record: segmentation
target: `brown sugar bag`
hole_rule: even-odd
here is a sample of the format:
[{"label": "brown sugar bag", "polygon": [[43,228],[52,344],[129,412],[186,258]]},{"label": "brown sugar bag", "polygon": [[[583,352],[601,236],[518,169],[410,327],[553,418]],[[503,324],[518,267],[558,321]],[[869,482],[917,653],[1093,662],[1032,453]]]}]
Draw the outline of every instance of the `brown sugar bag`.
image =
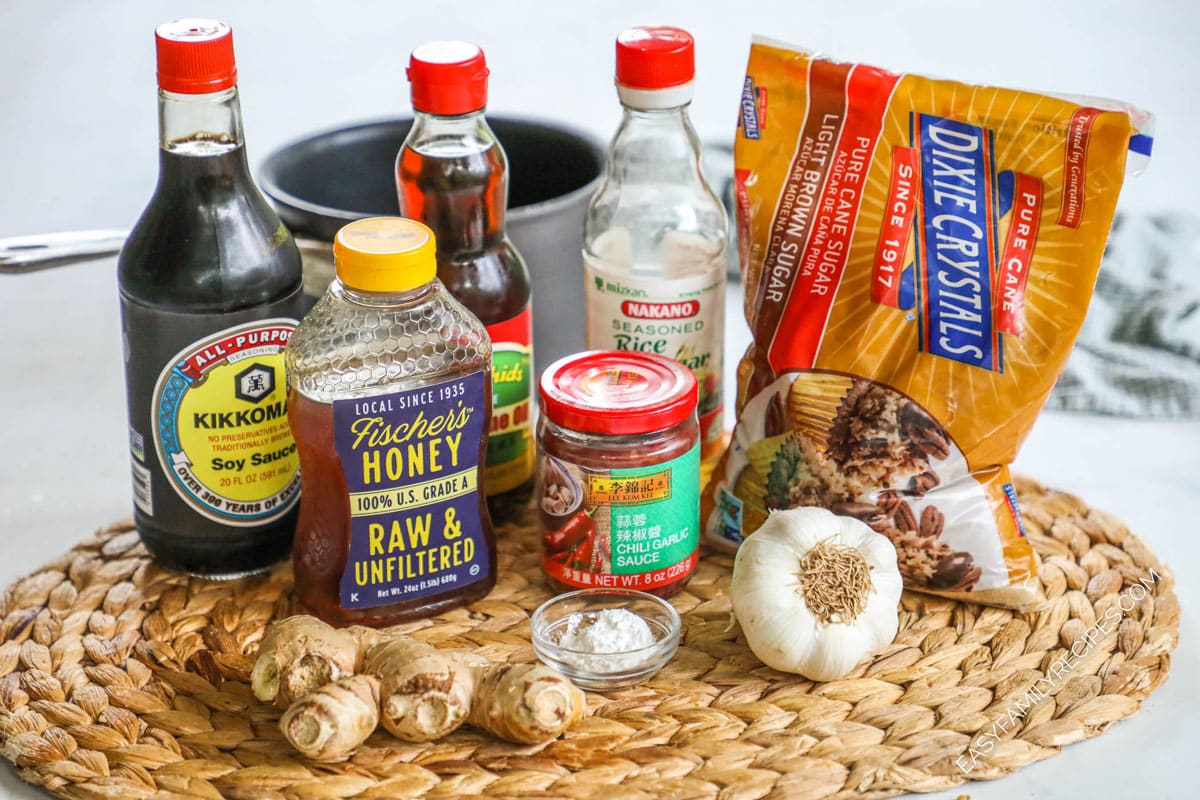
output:
[{"label": "brown sugar bag", "polygon": [[753,342],[739,365],[738,419],[731,445],[706,490],[702,519],[708,541],[729,550],[753,532],[771,510],[813,504],[861,519],[893,540],[907,588],[1019,608],[1039,600],[1035,556],[1025,537],[1009,466],[1063,367],[1085,316],[1129,155],[1149,156],[1151,117],[1114,101],[1082,101],[915,76],[829,60],[770,42],[754,41],[745,80],[735,155],[741,261]]}]

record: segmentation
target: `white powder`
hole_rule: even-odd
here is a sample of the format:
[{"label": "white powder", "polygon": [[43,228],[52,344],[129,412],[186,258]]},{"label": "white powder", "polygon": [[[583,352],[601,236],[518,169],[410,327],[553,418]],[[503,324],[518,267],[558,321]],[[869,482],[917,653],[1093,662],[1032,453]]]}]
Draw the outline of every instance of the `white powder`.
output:
[{"label": "white powder", "polygon": [[596,612],[577,612],[569,615],[556,644],[575,653],[563,654],[564,660],[570,659],[576,666],[589,672],[606,673],[622,671],[637,667],[650,657],[645,653],[628,653],[654,644],[656,639],[648,624],[638,615],[626,609],[606,609]]}]

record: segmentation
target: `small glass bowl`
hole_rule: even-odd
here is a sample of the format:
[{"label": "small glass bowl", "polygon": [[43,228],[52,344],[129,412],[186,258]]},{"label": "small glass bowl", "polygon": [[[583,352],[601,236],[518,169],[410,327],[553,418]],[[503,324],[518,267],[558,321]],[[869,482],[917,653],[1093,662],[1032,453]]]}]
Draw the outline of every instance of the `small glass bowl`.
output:
[{"label": "small glass bowl", "polygon": [[[679,644],[681,625],[679,614],[669,602],[644,592],[618,589],[585,589],[560,595],[542,604],[531,617],[531,632],[534,649],[543,662],[563,673],[581,688],[604,691],[628,687],[644,682],[658,672],[673,656]],[[573,651],[558,644],[571,615],[620,608],[641,616],[655,637],[655,643],[639,649],[609,654]]]}]

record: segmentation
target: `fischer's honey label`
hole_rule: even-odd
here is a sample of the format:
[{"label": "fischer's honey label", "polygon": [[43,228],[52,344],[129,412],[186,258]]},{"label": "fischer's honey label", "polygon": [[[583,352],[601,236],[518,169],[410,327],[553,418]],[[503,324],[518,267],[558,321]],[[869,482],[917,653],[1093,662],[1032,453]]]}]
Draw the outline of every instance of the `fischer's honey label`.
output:
[{"label": "fischer's honey label", "polygon": [[340,603],[343,608],[367,608],[460,590],[490,577],[490,552],[485,539],[480,500],[480,444],[486,424],[486,373],[480,371],[415,388],[333,401],[334,442],[349,494],[350,536],[345,567],[340,582]]}]

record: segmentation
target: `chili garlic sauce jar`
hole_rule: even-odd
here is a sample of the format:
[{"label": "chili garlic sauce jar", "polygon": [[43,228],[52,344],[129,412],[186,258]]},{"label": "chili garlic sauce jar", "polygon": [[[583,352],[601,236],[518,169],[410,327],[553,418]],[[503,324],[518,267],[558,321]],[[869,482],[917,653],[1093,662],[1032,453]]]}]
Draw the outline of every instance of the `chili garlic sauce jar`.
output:
[{"label": "chili garlic sauce jar", "polygon": [[700,456],[696,377],[685,366],[667,357],[624,351],[592,351],[565,357],[544,370],[540,383],[539,458],[536,491],[543,546],[543,569],[558,592],[585,587],[636,589],[667,598],[682,589],[696,568],[699,539]]}]

